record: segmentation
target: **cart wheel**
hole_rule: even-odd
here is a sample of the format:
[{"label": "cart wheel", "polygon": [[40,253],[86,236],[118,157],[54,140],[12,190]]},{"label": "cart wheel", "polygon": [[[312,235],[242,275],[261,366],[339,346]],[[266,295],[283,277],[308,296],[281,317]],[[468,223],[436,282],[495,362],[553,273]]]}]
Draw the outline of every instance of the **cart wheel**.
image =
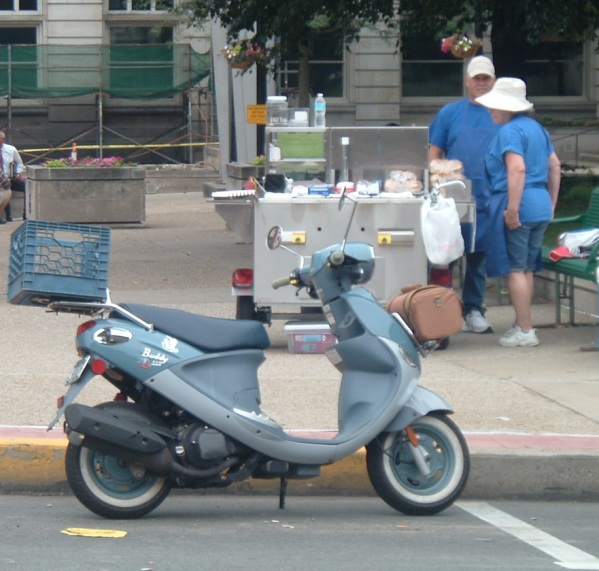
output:
[{"label": "cart wheel", "polygon": [[445,337],[447,338],[444,338],[440,341],[438,346],[436,350],[446,350],[449,346],[449,337]]},{"label": "cart wheel", "polygon": [[254,300],[252,296],[238,296],[236,302],[236,319],[243,320],[259,320],[258,314],[255,307]]}]

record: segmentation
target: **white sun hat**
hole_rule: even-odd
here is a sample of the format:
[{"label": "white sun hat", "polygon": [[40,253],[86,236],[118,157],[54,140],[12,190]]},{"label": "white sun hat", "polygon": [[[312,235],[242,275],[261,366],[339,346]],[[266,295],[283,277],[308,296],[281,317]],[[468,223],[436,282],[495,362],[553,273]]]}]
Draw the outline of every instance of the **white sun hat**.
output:
[{"label": "white sun hat", "polygon": [[498,79],[490,92],[476,99],[477,102],[488,108],[512,112],[524,112],[529,111],[533,108],[533,104],[526,99],[526,86],[525,82],[518,78],[503,77]]}]

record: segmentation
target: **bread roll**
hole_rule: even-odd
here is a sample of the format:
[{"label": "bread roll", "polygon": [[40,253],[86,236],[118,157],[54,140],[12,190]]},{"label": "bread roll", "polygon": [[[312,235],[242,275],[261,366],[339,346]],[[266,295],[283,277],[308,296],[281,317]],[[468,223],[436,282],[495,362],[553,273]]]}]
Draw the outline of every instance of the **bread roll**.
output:
[{"label": "bread roll", "polygon": [[423,191],[423,185],[421,181],[417,180],[407,180],[404,184],[405,189],[408,190],[414,194],[417,194]]},{"label": "bread roll", "polygon": [[390,178],[385,181],[384,186],[384,191],[387,192],[392,193],[396,193],[400,191],[400,184],[397,179],[392,178]]},{"label": "bread roll", "polygon": [[455,180],[464,180],[463,170],[463,166],[462,162],[458,160],[438,159],[434,159],[430,162],[429,169],[429,185],[433,187],[444,182]]}]

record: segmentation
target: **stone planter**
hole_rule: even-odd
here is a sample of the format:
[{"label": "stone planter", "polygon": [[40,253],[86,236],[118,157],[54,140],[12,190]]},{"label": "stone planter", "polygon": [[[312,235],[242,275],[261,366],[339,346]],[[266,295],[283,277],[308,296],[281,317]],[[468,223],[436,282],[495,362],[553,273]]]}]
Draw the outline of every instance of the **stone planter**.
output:
[{"label": "stone planter", "polygon": [[57,222],[88,223],[141,223],[145,221],[146,176],[144,167],[102,168],[52,168],[29,166],[27,170],[26,214],[29,219]]},{"label": "stone planter", "polygon": [[239,189],[243,189],[245,184],[250,177],[254,177],[260,181],[264,178],[265,168],[262,166],[255,166],[244,163],[227,163],[226,167],[227,173],[227,189],[232,190]]}]

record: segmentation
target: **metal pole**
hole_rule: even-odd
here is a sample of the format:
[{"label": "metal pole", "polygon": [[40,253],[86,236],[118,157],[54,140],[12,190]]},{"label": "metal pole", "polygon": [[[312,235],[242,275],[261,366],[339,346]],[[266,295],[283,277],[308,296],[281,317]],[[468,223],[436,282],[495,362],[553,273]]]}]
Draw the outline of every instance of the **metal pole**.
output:
[{"label": "metal pole", "polygon": [[188,159],[188,163],[191,164],[193,163],[193,135],[192,128],[193,130],[192,111],[192,102],[191,89],[187,93],[187,118],[188,140],[189,144],[187,153]]},{"label": "metal pole", "polygon": [[103,90],[103,74],[104,58],[103,45],[99,45],[99,60],[98,64],[99,68],[99,82],[97,98],[97,113],[98,133],[99,159],[103,159],[103,100],[102,96]]},{"label": "metal pole", "polygon": [[98,133],[99,158],[103,158],[103,111],[102,92],[97,94],[97,111]]},{"label": "metal pole", "polygon": [[189,145],[187,155],[189,164],[193,164],[193,131],[192,108],[192,75],[193,71],[192,58],[192,45],[187,45],[188,57],[188,71],[189,85],[187,93],[187,119],[188,139]]},{"label": "metal pole", "polygon": [[12,98],[9,91],[9,93],[6,97],[7,103],[7,128],[9,141],[13,142],[12,141]]},{"label": "metal pole", "polygon": [[7,100],[7,122],[8,140],[12,142],[12,50],[11,52],[12,45],[8,45],[8,94],[6,98]]}]

